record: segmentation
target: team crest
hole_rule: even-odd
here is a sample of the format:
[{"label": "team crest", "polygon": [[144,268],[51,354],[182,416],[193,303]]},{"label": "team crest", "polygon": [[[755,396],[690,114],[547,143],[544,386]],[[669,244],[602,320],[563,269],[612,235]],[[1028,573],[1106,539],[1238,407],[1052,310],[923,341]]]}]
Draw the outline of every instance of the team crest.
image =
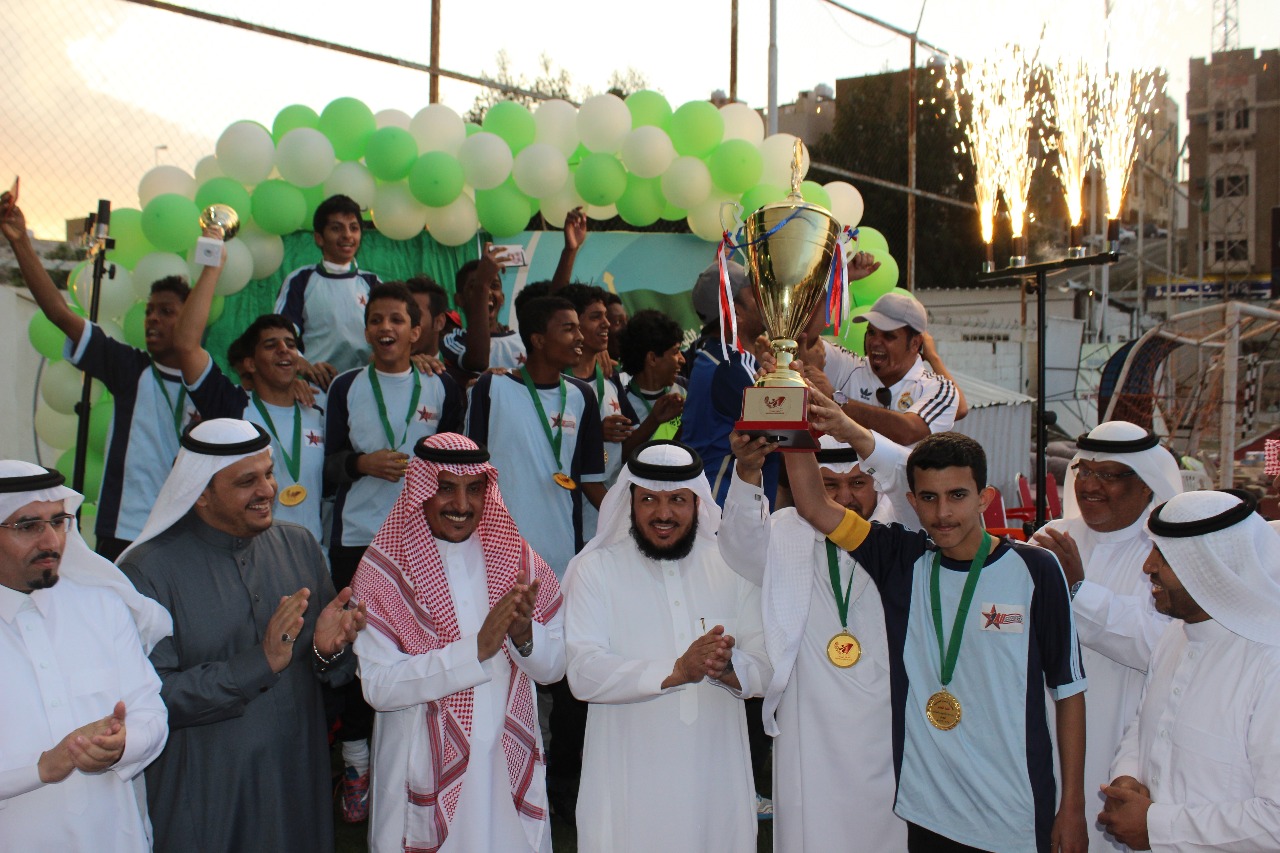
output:
[{"label": "team crest", "polygon": [[899,398],[897,407],[901,411],[906,411],[910,409],[914,401],[909,392],[904,392]]}]

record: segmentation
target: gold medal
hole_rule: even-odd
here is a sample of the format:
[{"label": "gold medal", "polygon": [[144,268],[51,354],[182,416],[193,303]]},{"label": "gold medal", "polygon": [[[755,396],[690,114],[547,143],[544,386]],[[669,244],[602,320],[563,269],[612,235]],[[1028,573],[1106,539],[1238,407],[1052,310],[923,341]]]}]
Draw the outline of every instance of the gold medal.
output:
[{"label": "gold medal", "polygon": [[926,703],[925,712],[928,721],[936,728],[943,731],[949,731],[957,727],[961,719],[961,705],[958,699],[944,689],[932,695]]},{"label": "gold medal", "polygon": [[562,488],[568,490],[573,490],[577,488],[576,482],[569,476],[561,472],[557,472],[553,477],[553,481]]},{"label": "gold medal", "polygon": [[859,641],[852,635],[845,630],[832,637],[827,647],[827,655],[832,664],[840,668],[848,668],[854,666],[861,658],[861,647]]},{"label": "gold medal", "polygon": [[290,507],[296,506],[303,502],[307,496],[307,492],[306,488],[299,484],[294,484],[287,487],[280,492],[279,501],[283,506]]}]

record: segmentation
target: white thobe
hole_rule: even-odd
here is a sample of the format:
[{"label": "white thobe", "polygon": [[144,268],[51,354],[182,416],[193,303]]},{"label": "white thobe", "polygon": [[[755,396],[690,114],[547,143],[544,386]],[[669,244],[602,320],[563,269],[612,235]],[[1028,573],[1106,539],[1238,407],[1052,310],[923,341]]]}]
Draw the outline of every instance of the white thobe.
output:
[{"label": "white thobe", "polygon": [[1153,802],[1147,813],[1148,833],[1154,853],[1222,851],[1229,853],[1273,853],[1280,848],[1280,713],[1280,648],[1247,641],[1213,620],[1188,625],[1175,621],[1159,642],[1150,666],[1139,711],[1128,727],[1109,775],[1131,775],[1149,788]]},{"label": "white thobe", "polygon": [[[565,579],[568,680],[575,696],[589,703],[580,794],[577,808],[578,850],[584,853],[649,853],[656,850],[747,853],[756,849],[756,822],[743,698],[760,695],[771,673],[762,638],[759,588],[732,572],[711,542],[702,537],[687,558],[677,561],[655,561],[642,556],[630,539],[580,556]],[[661,685],[693,641],[717,624],[736,640],[731,659],[741,690],[710,680],[664,689]]]},{"label": "white thobe", "polygon": [[[474,700],[469,759],[456,812],[441,852],[551,850],[551,834],[545,821],[540,845],[532,847],[514,805],[502,743],[509,686],[513,675],[505,655],[499,653],[481,663],[477,658],[477,635],[489,610],[484,558],[477,536],[460,543],[437,541],[461,638],[445,647],[418,655],[407,655],[377,629],[360,632],[355,645],[364,697],[375,710],[370,800],[369,841],[371,853],[402,852],[407,808],[405,790],[410,760],[429,761],[431,756],[410,747],[425,743],[426,704],[472,687]],[[533,652],[526,658],[520,656],[509,638],[505,641],[513,662],[535,682],[550,684],[564,675],[563,607],[545,625],[533,622]],[[541,734],[535,725],[538,753],[542,754]],[[539,760],[537,773],[545,774],[545,763]]]},{"label": "white thobe", "polygon": [[[134,852],[151,850],[142,770],[160,753],[167,739],[167,713],[160,696],[161,682],[144,653],[136,625],[121,599],[110,590],[80,585],[64,576],[55,587],[24,594],[0,585],[0,681],[4,686],[4,725],[0,727],[0,851],[83,850]],[[124,753],[114,766],[97,774],[74,770],[61,782],[45,784],[39,780],[38,758],[76,728],[110,715],[119,700],[126,704],[126,736]]]},{"label": "white thobe", "polygon": [[1110,532],[1094,532],[1080,518],[1052,521],[1048,527],[1071,534],[1080,552],[1085,578],[1072,603],[1085,671],[1089,680],[1086,711],[1085,792],[1091,851],[1125,850],[1094,819],[1105,801],[1098,787],[1110,781],[1109,768],[1126,727],[1137,708],[1147,667],[1154,649],[1170,620],[1155,610],[1149,581],[1141,568],[1153,544],[1144,529],[1149,509],[1127,528]]}]

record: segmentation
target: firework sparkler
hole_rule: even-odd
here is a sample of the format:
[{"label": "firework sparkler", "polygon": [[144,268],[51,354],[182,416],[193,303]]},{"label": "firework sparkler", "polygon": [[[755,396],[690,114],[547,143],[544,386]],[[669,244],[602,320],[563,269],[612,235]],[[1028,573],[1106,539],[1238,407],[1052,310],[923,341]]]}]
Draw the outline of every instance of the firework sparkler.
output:
[{"label": "firework sparkler", "polygon": [[1094,123],[1099,163],[1106,189],[1107,219],[1115,219],[1120,216],[1124,195],[1137,152],[1137,140],[1141,134],[1151,132],[1141,120],[1147,115],[1156,94],[1155,75],[1122,72],[1100,74],[1097,78],[1097,117]]},{"label": "firework sparkler", "polygon": [[1096,161],[1093,130],[1098,108],[1094,76],[1083,60],[1068,61],[1061,60],[1045,71],[1053,97],[1046,104],[1046,124],[1053,125],[1053,130],[1044,134],[1045,150],[1056,151],[1058,156],[1053,171],[1062,186],[1068,210],[1071,229],[1070,245],[1074,249],[1081,245],[1081,225],[1083,218],[1083,187],[1085,176]]}]

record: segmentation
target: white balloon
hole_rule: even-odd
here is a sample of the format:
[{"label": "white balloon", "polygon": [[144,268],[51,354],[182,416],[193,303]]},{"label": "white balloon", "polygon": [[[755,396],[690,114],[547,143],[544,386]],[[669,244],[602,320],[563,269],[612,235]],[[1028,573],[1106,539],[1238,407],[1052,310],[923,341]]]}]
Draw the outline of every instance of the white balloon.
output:
[{"label": "white balloon", "polygon": [[578,110],[571,104],[561,99],[550,99],[539,104],[534,114],[535,124],[535,141],[553,145],[567,158],[575,152],[580,141],[577,126]]},{"label": "white balloon", "polygon": [[661,186],[664,197],[675,207],[686,210],[690,210],[705,201],[711,193],[712,181],[708,168],[700,158],[689,156],[684,156],[675,160],[661,178]]},{"label": "white balloon", "polygon": [[824,189],[828,192],[831,203],[831,212],[836,221],[843,227],[856,228],[864,213],[864,203],[859,191],[852,185],[843,181],[834,181],[824,185]]},{"label": "white balloon", "polygon": [[226,259],[215,288],[215,294],[225,296],[236,294],[249,283],[253,274],[254,262],[250,249],[238,238],[226,242]]},{"label": "white balloon", "polygon": [[[98,318],[103,319],[119,319],[137,301],[130,271],[116,264],[114,278],[104,277],[98,307]],[[89,309],[93,286],[93,266],[89,265],[82,268],[76,278],[71,284],[77,301],[86,311]]]},{"label": "white balloon", "polygon": [[666,131],[654,126],[644,126],[631,130],[624,139],[621,146],[620,159],[629,172],[641,178],[653,178],[662,175],[678,156]]},{"label": "white balloon", "polygon": [[426,228],[435,240],[443,245],[456,246],[463,244],[474,238],[479,225],[474,202],[471,197],[464,193],[448,205],[436,208],[428,207],[426,214]]},{"label": "white balloon", "polygon": [[513,164],[513,156],[506,142],[501,137],[484,131],[475,133],[466,139],[458,150],[457,157],[463,169],[466,183],[478,190],[492,189],[503,183],[510,174]]},{"label": "white balloon", "polygon": [[411,118],[408,114],[398,109],[390,108],[379,111],[375,115],[375,122],[378,129],[386,127],[395,127],[406,130],[410,130]]},{"label": "white balloon", "polygon": [[194,199],[197,186],[196,180],[184,170],[176,166],[168,165],[160,165],[148,171],[141,179],[138,187],[139,207],[143,208],[156,196],[169,193],[180,195],[189,199]]},{"label": "white balloon", "polygon": [[[793,148],[796,137],[788,133],[778,133],[765,139],[757,146],[763,158],[763,171],[759,182],[778,185],[789,189],[791,185],[791,166],[793,155]],[[810,162],[808,149],[805,145],[802,150],[801,169],[801,179],[808,173]]]},{"label": "white balloon", "polygon": [[142,257],[135,266],[132,278],[133,301],[145,300],[149,297],[151,285],[156,281],[171,276],[179,276],[185,279],[189,276],[189,269],[186,260],[175,253],[155,252]]},{"label": "white balloon", "polygon": [[68,449],[74,445],[77,437],[78,421],[76,416],[63,413],[52,407],[42,399],[36,402],[34,421],[36,433],[43,442],[52,448],[60,450]]},{"label": "white balloon", "polygon": [[194,171],[197,184],[202,184],[213,178],[226,176],[219,164],[215,155],[207,155],[197,162]]},{"label": "white balloon", "polygon": [[300,127],[288,131],[280,140],[276,154],[276,165],[283,179],[301,188],[314,187],[324,182],[332,172],[336,163],[336,157],[332,143],[323,133],[314,128]]},{"label": "white balloon", "polygon": [[608,93],[589,98],[579,107],[577,121],[577,130],[583,144],[591,152],[613,153],[617,152],[631,127],[631,114],[624,101],[616,96]]},{"label": "white balloon", "polygon": [[120,324],[112,320],[103,320],[98,323],[99,326],[106,335],[118,341],[127,343],[125,334]]},{"label": "white balloon", "polygon": [[728,195],[717,192],[710,195],[701,203],[688,209],[687,221],[694,234],[706,241],[716,242],[721,241],[725,228],[733,223],[734,211],[729,206],[734,200]]},{"label": "white balloon", "polygon": [[720,111],[725,127],[723,139],[742,139],[757,145],[764,140],[764,124],[761,115],[744,103],[734,102],[720,107]]},{"label": "white balloon", "polygon": [[263,231],[250,223],[242,227],[237,236],[237,241],[242,241],[251,254],[253,262],[252,279],[257,280],[265,279],[274,273],[282,265],[284,254],[284,245],[281,237]]},{"label": "white balloon", "polygon": [[348,196],[365,211],[372,206],[377,188],[376,180],[363,163],[352,161],[338,163],[324,183],[324,193],[326,198],[339,194]]},{"label": "white balloon", "polygon": [[268,178],[274,165],[275,148],[270,133],[259,124],[249,121],[238,121],[227,127],[217,141],[215,150],[218,164],[226,175],[247,185],[255,185]]},{"label": "white balloon", "polygon": [[371,211],[373,222],[380,232],[391,239],[406,240],[413,238],[422,232],[426,219],[427,207],[418,202],[404,182],[380,185],[377,190]]},{"label": "white balloon", "polygon": [[617,209],[616,204],[611,204],[606,206],[586,205],[585,212],[590,219],[601,221],[611,219],[617,216]]},{"label": "white balloon", "polygon": [[562,229],[568,213],[576,208],[585,207],[585,203],[577,193],[573,181],[569,180],[565,184],[559,192],[548,198],[541,200],[540,210],[543,218],[549,225]]},{"label": "white balloon", "polygon": [[524,193],[532,198],[543,199],[554,195],[560,191],[568,180],[569,172],[566,159],[559,149],[548,143],[536,142],[524,148],[515,158],[512,172],[517,187]]},{"label": "white balloon", "polygon": [[420,154],[432,151],[442,151],[455,155],[467,137],[464,121],[455,111],[443,104],[431,104],[418,112],[410,121],[409,130],[416,140]]},{"label": "white balloon", "polygon": [[[84,374],[66,360],[46,364],[41,379],[41,395],[44,402],[56,411],[66,415],[74,415],[76,404],[80,401]],[[90,398],[92,404],[101,396],[103,388],[100,382],[93,382]]]}]

